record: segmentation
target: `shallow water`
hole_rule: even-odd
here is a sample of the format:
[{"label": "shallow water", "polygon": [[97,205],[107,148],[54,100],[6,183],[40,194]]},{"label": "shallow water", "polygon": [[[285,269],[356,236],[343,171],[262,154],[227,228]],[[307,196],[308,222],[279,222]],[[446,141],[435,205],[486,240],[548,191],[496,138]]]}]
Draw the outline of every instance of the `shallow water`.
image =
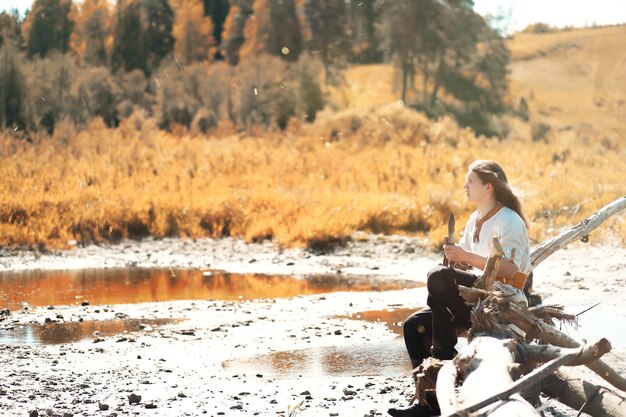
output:
[{"label": "shallow water", "polygon": [[360,320],[385,323],[390,330],[399,336],[395,339],[382,342],[370,342],[358,345],[337,347],[333,346],[274,352],[268,355],[258,355],[250,357],[233,359],[223,363],[224,368],[235,373],[256,373],[277,378],[343,376],[399,376],[410,370],[410,364],[401,335],[403,320],[416,309],[391,309],[360,312],[354,315],[338,317]]},{"label": "shallow water", "polygon": [[8,329],[0,329],[0,345],[34,345],[71,343],[86,339],[96,340],[101,337],[108,337],[116,335],[121,335],[131,332],[143,331],[148,332],[159,326],[179,322],[175,319],[117,319],[115,320],[93,321],[39,324],[17,325]]},{"label": "shallow water", "polygon": [[103,305],[180,300],[207,299],[232,300],[278,298],[342,291],[382,291],[421,287],[422,283],[396,279],[334,275],[319,275],[303,277],[297,277],[281,275],[275,276],[256,274],[232,274],[219,271],[127,268],[129,269],[95,269],[72,271],[36,271],[0,273],[0,308],[18,309],[26,305],[35,306],[58,305],[75,305],[86,301],[92,304]]},{"label": "shallow water", "polygon": [[269,355],[259,355],[246,358],[229,360],[223,363],[223,368],[234,373],[240,373],[261,374],[266,377],[282,378],[305,377],[349,376],[399,376],[410,370],[410,363],[401,337],[390,341],[338,347],[333,346],[275,352]]}]

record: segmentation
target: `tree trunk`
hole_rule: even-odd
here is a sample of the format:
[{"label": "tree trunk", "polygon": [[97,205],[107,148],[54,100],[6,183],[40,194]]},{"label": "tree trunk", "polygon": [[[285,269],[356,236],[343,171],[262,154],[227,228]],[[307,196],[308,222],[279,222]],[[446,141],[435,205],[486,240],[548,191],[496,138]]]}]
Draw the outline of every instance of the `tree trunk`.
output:
[{"label": "tree trunk", "polygon": [[443,71],[443,68],[445,64],[445,50],[443,50],[439,56],[439,60],[438,67],[435,73],[434,84],[433,90],[431,96],[430,105],[432,109],[436,102],[438,91],[441,85],[441,79]]},{"label": "tree trunk", "polygon": [[403,62],[402,67],[402,91],[401,96],[402,102],[406,104],[406,98],[408,79],[409,73],[408,64],[405,62]]},{"label": "tree trunk", "polygon": [[593,416],[618,417],[626,417],[626,399],[607,389],[588,382],[581,379],[573,379],[558,372],[545,378],[542,384],[542,392],[548,396],[557,400],[567,406]]}]

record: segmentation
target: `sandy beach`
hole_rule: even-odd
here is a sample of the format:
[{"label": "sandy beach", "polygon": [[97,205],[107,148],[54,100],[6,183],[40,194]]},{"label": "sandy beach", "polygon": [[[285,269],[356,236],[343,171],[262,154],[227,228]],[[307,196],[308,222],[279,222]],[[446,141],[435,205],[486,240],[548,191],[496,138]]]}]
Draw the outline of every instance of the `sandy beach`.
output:
[{"label": "sandy beach", "polygon": [[[400,377],[409,367],[398,324],[406,313],[423,305],[427,294],[422,286],[427,271],[439,262],[440,256],[424,249],[424,241],[410,237],[364,235],[327,254],[298,249],[278,250],[269,242],[251,245],[236,239],[186,241],[177,239],[131,241],[112,246],[92,246],[51,253],[0,251],[1,280],[13,279],[6,274],[42,270],[75,270],[87,268],[190,268],[208,271],[225,271],[236,274],[251,273],[302,277],[319,274],[341,277],[371,277],[382,280],[406,280],[411,288],[382,291],[346,291],[279,298],[230,300],[204,299],[102,305],[92,304],[55,305],[13,309],[3,313],[0,323],[5,335],[24,326],[136,320],[140,328],[111,335],[96,333],[78,342],[55,344],[0,344],[0,414],[10,416],[24,416],[35,410],[52,415],[117,416],[128,415],[185,416],[253,415],[266,416],[357,416],[384,415],[391,404],[405,405],[413,390],[411,377]],[[604,359],[626,374],[626,337],[621,324],[626,317],[622,288],[626,281],[626,249],[618,246],[573,244],[553,255],[536,269],[534,287],[546,303],[563,304],[568,312],[577,313],[600,301],[598,306],[580,316],[581,328],[567,330],[579,340],[608,336],[614,349]],[[547,415],[575,417],[576,413],[550,400],[545,410]],[[601,382],[598,377],[580,367],[567,370],[570,374]],[[142,397],[137,404],[128,404],[131,393]]]}]

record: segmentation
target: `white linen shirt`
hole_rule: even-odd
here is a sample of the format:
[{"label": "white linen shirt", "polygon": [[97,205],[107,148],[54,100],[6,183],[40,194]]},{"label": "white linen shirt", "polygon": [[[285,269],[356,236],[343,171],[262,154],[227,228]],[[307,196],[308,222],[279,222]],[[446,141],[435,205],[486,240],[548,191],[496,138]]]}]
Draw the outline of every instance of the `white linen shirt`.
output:
[{"label": "white linen shirt", "polygon": [[477,211],[471,214],[459,244],[463,249],[480,255],[488,258],[493,238],[497,236],[503,248],[505,257],[511,259],[512,249],[515,249],[515,257],[513,260],[519,271],[528,274],[531,269],[529,244],[526,225],[520,216],[513,210],[504,206],[494,215],[483,223],[479,236],[479,242],[474,242],[473,239],[474,230],[478,215]]}]

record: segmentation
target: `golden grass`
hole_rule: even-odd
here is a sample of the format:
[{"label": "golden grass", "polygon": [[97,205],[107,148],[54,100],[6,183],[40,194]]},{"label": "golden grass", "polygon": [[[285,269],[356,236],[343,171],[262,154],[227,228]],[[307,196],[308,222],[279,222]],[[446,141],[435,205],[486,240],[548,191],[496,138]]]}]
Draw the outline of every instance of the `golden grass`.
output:
[{"label": "golden grass", "polygon": [[[2,134],[0,166],[2,204],[0,211],[0,244],[13,246],[44,245],[48,247],[65,247],[70,239],[86,242],[138,235],[198,237],[242,236],[249,241],[271,238],[285,246],[323,246],[349,236],[357,229],[379,233],[427,233],[432,245],[442,243],[448,211],[453,210],[463,225],[472,208],[465,203],[462,186],[467,167],[477,157],[499,160],[516,185],[527,192],[522,198],[527,216],[532,222],[530,237],[536,240],[555,234],[559,227],[573,224],[624,193],[623,171],[617,168],[624,162],[626,150],[601,143],[579,144],[557,137],[549,143],[520,140],[500,141],[478,138],[447,118],[433,123],[420,114],[397,106],[386,106],[373,111],[353,110],[322,114],[313,126],[292,125],[287,132],[267,132],[262,136],[228,136],[219,138],[184,135],[176,137],[155,129],[149,124],[124,123],[112,131],[96,122],[79,134],[60,127],[54,137],[35,140],[32,145]],[[609,221],[609,226],[626,238],[626,226],[620,218]]]},{"label": "golden grass", "polygon": [[[524,210],[531,223],[530,236],[535,242],[554,235],[563,227],[574,224],[625,193],[624,171],[626,126],[622,119],[626,96],[623,41],[626,26],[537,34],[518,34],[508,43],[516,60],[511,65],[511,93],[513,100],[524,96],[530,105],[530,124],[510,117],[511,137],[503,141],[481,139],[446,118],[434,122],[417,113],[395,105],[393,69],[383,64],[347,69],[344,86],[329,89],[332,107],[344,110],[321,112],[313,126],[293,121],[285,132],[256,129],[238,135],[223,121],[212,137],[190,135],[180,128],[172,135],[155,129],[154,122],[134,116],[112,131],[95,120],[87,130],[78,133],[62,122],[53,138],[36,139],[33,144],[15,140],[9,131],[0,135],[0,245],[66,247],[69,240],[88,242],[146,235],[195,237],[242,236],[249,241],[273,238],[279,245],[320,247],[343,240],[357,230],[379,233],[425,233],[433,247],[442,243],[448,212],[452,210],[463,225],[473,208],[464,202],[462,186],[467,167],[476,158],[499,160],[522,195]],[[545,141],[533,142],[529,139],[531,123],[545,122],[553,128]],[[615,231],[623,244],[626,240],[624,215],[608,221],[601,229]]]},{"label": "golden grass", "polygon": [[626,76],[626,51],[623,46],[626,35],[626,25],[587,29],[580,29],[542,34],[521,33],[516,35],[507,45],[511,49],[514,60],[511,66],[510,81],[511,92],[514,97],[525,97],[528,101],[532,117],[543,120],[558,128],[574,130],[581,129],[594,131],[602,139],[604,135],[621,141],[626,134],[626,126],[623,122],[623,116],[626,111],[626,85],[623,81]]}]

